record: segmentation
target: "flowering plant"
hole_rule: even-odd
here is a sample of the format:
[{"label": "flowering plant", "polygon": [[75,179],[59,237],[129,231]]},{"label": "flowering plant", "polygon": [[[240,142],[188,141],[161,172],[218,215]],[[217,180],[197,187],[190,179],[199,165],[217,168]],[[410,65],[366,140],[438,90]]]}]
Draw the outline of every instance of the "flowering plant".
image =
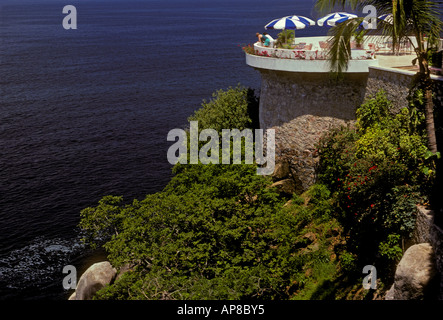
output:
[{"label": "flowering plant", "polygon": [[255,54],[255,50],[253,45],[249,44],[248,45],[244,45],[242,48],[243,51],[248,54]]},{"label": "flowering plant", "polygon": [[319,180],[328,186],[333,193],[337,209],[341,214],[341,220],[353,239],[355,248],[359,250],[378,250],[378,243],[385,240],[389,234],[397,234],[404,238],[410,237],[414,227],[416,206],[421,201],[426,201],[426,195],[434,177],[431,170],[425,170],[434,167],[433,160],[427,157],[427,150],[423,116],[420,108],[405,108],[395,115],[391,113],[392,105],[383,92],[379,92],[375,97],[367,100],[357,111],[357,120],[355,128],[342,128],[332,131],[320,140],[319,147],[320,160],[319,169]]}]

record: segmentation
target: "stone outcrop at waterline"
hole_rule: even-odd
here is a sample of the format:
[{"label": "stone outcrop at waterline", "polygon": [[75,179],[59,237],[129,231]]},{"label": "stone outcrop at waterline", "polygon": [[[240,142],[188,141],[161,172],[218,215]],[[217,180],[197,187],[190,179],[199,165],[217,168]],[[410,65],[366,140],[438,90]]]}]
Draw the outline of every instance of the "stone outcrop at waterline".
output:
[{"label": "stone outcrop at waterline", "polygon": [[95,263],[86,270],[82,275],[79,280],[75,291],[69,298],[69,300],[91,300],[95,293],[107,285],[113,282],[117,275],[117,270],[107,261]]}]

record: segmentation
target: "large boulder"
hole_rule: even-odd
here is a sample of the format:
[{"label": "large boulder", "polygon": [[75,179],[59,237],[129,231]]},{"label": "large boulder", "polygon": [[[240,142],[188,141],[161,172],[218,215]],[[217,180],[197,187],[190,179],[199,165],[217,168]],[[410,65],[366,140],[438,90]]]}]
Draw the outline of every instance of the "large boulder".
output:
[{"label": "large boulder", "polygon": [[294,180],[291,178],[287,179],[286,179],[278,181],[272,184],[270,188],[275,187],[277,191],[278,192],[282,194],[288,195],[292,195],[296,190],[296,186]]},{"label": "large boulder", "polygon": [[275,166],[274,171],[272,175],[272,177],[274,180],[275,181],[281,180],[286,178],[289,177],[290,173],[291,173],[289,165],[289,163],[285,161],[283,162],[277,162]]},{"label": "large boulder", "polygon": [[90,300],[96,292],[112,282],[115,279],[117,272],[108,261],[107,261],[94,264],[85,271],[80,278],[78,282],[76,290],[69,300]]},{"label": "large boulder", "polygon": [[438,273],[436,266],[434,254],[432,246],[428,243],[420,243],[412,246],[406,251],[397,267],[393,286],[391,288],[386,295],[386,300],[413,300],[432,299],[435,295],[435,291],[437,283],[436,280]]}]

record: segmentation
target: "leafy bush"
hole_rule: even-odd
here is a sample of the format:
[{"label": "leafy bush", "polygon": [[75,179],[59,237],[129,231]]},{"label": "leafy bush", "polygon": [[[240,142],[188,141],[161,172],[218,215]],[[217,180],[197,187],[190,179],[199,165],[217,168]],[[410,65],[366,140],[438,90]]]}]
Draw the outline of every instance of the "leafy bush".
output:
[{"label": "leafy bush", "polygon": [[381,255],[387,257],[387,259],[395,261],[401,260],[400,259],[402,255],[403,254],[402,249],[400,246],[401,236],[397,234],[390,234],[388,237],[386,242],[381,242],[379,246],[379,251]]},{"label": "leafy bush", "polygon": [[342,271],[346,273],[355,273],[356,269],[356,260],[355,255],[346,251],[343,251],[340,255],[340,263]]},{"label": "leafy bush", "polygon": [[256,54],[254,46],[250,44],[243,46],[242,49],[245,53],[249,54],[254,55]]},{"label": "leafy bush", "polygon": [[379,92],[376,96],[366,101],[357,111],[357,121],[354,129],[348,128],[340,128],[329,133],[320,141],[319,148],[320,157],[319,178],[333,193],[339,218],[350,235],[349,245],[352,252],[370,257],[377,253],[381,241],[387,238],[389,234],[397,234],[403,237],[409,237],[414,227],[416,204],[425,197],[434,178],[433,161],[429,158],[423,126],[424,115],[420,108],[419,99],[415,99],[415,104],[409,109],[404,107],[398,114],[391,114],[392,105],[383,92]]},{"label": "leafy bush", "polygon": [[240,130],[247,128],[258,128],[258,99],[255,95],[253,90],[238,85],[235,89],[231,87],[226,90],[219,90],[213,93],[213,98],[209,101],[203,101],[201,108],[195,111],[193,115],[189,117],[188,121],[198,121],[199,126],[199,130],[208,129],[212,129],[222,133],[222,129],[229,129],[234,128]]},{"label": "leafy bush", "polygon": [[[278,256],[284,248],[270,249],[281,243],[281,223],[274,217],[278,203],[276,195],[266,187],[267,183],[264,178],[255,174],[254,166],[193,165],[175,176],[163,192],[148,196],[142,202],[135,202],[124,210],[123,222],[118,230],[104,246],[108,253],[111,263],[117,267],[127,264],[137,265],[135,271],[142,282],[131,283],[127,297],[157,299],[156,292],[164,292],[164,297],[198,299],[205,298],[222,299],[234,299],[244,295],[249,296],[272,294],[279,286],[280,278],[263,280],[264,268],[273,268],[276,273],[284,274],[284,263],[296,263],[283,254],[281,260]],[[123,294],[119,291],[111,296]]]},{"label": "leafy bush", "polygon": [[332,204],[330,198],[331,193],[330,192],[325,185],[321,184],[314,184],[306,193],[310,200],[309,205],[311,209],[313,218],[319,219],[323,221],[330,221],[333,215],[333,209]]},{"label": "leafy bush", "polygon": [[[128,272],[118,281],[102,290],[96,297],[102,299],[287,299],[296,297],[307,298],[314,292],[319,280],[332,278],[336,270],[335,264],[330,258],[329,229],[338,227],[329,219],[324,219],[318,208],[331,209],[327,189],[323,186],[315,186],[304,195],[309,201],[282,208],[283,202],[269,186],[270,181],[256,174],[254,166],[236,165],[189,165],[184,171],[180,165],[176,175],[162,192],[147,196],[143,201],[135,201],[130,205],[116,207],[121,197],[107,197],[95,208],[88,208],[83,211],[82,227],[88,232],[103,234],[107,232],[112,236],[104,245],[111,263],[116,267],[131,265],[133,271]],[[316,233],[316,247],[310,248],[305,236],[308,230]],[[108,224],[108,218],[117,223]],[[311,276],[304,275],[310,269]]]},{"label": "leafy bush", "polygon": [[282,31],[277,35],[276,43],[277,47],[282,48],[290,48],[291,44],[292,45],[295,38],[295,31],[290,29],[286,29]]}]

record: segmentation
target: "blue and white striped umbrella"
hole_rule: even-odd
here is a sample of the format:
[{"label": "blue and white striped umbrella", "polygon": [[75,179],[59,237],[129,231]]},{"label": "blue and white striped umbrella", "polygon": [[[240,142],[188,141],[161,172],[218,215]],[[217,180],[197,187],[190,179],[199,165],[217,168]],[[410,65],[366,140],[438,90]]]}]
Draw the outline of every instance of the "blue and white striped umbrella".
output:
[{"label": "blue and white striped umbrella", "polygon": [[327,15],[324,17],[317,20],[317,25],[322,26],[326,23],[330,26],[335,26],[337,22],[338,23],[345,21],[349,19],[357,18],[357,15],[344,12],[335,12],[337,13],[332,13]]},{"label": "blue and white striped umbrella", "polygon": [[392,24],[393,24],[393,15],[391,14],[384,14],[380,16],[377,18],[387,23]]},{"label": "blue and white striped umbrella", "polygon": [[303,29],[307,26],[314,26],[316,22],[306,17],[302,16],[292,15],[294,16],[288,16],[278,19],[276,19],[265,25],[265,29],[276,29],[280,30],[291,29]]},{"label": "blue and white striped umbrella", "polygon": [[343,17],[336,19],[331,19],[327,21],[327,24],[332,27],[337,25],[343,22],[356,18],[358,16],[346,16],[348,17]]}]

